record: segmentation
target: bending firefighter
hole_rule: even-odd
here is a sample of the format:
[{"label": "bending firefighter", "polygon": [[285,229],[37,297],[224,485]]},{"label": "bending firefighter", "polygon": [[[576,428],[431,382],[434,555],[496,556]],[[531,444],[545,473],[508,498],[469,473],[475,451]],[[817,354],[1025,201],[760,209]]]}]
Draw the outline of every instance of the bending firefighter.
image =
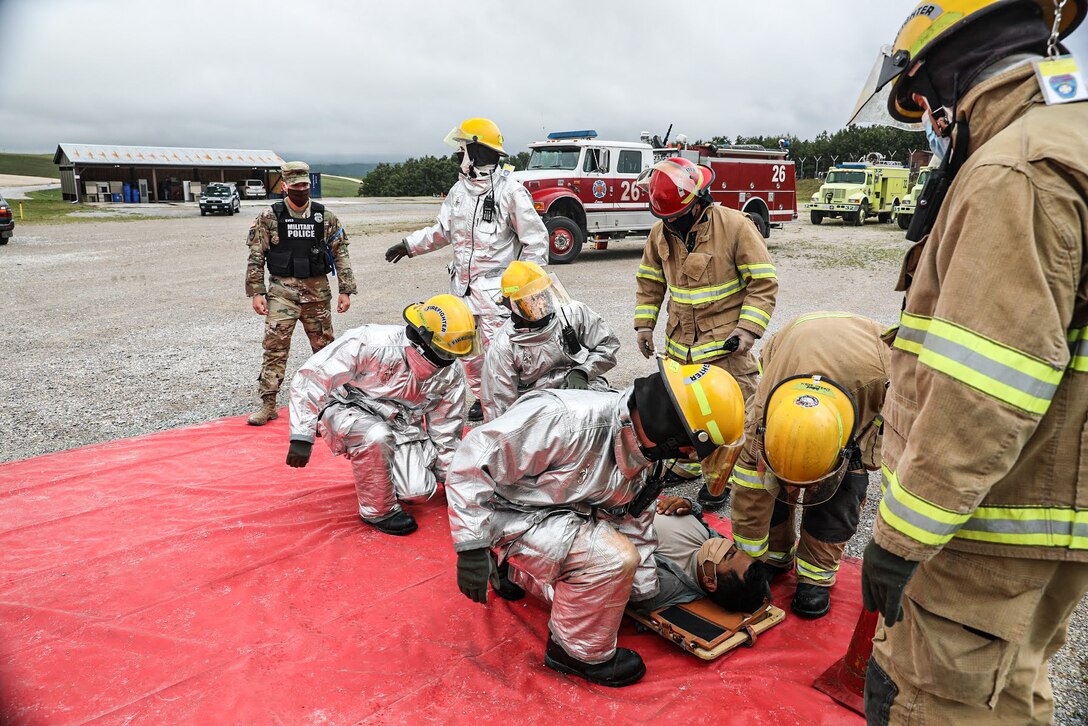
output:
[{"label": "bending firefighter", "polygon": [[[258,381],[260,408],[248,417],[248,424],[258,426],[278,417],[276,399],[285,374],[295,324],[300,320],[315,354],[334,339],[331,311],[331,292],[327,277],[330,272],[337,277],[339,288],[337,312],[346,313],[351,303],[349,296],[356,293],[356,284],[350,265],[347,234],[335,215],[319,203],[310,200],[309,165],[298,161],[287,163],[282,170],[286,199],[262,211],[250,227],[247,242],[249,250],[245,287],[255,312],[265,317],[262,365]],[[266,288],[264,268],[268,267],[269,283]]]},{"label": "bending firefighter", "polygon": [[618,630],[627,600],[638,602],[658,594],[652,504],[660,490],[660,471],[647,481],[646,470],[652,463],[675,457],[705,458],[723,444],[738,445],[743,432],[743,402],[736,383],[726,372],[708,365],[686,365],[664,360],[657,373],[637,380],[623,393],[570,390],[533,391],[501,416],[470,431],[455,455],[446,488],[454,546],[458,555],[457,580],[462,593],[476,602],[485,603],[489,578],[501,597],[516,598],[526,589],[552,605],[544,664],[556,670],[608,686],[627,686],[641,678],[646,668],[636,652],[616,647]]},{"label": "bending firefighter", "polygon": [[907,237],[918,242],[905,259],[899,287],[906,295],[890,361],[883,450],[884,493],[862,573],[865,607],[883,613],[867,675],[865,705],[869,723],[1051,723],[1054,707],[1047,662],[1065,641],[1070,615],[1088,588],[1088,183],[1088,107],[1070,79],[1078,60],[1064,57],[1060,41],[1085,18],[1083,0],[950,0],[916,7],[879,59],[854,119],[890,123],[925,123],[944,159],[929,179]]},{"label": "bending firefighter", "polygon": [[[745,447],[732,472],[732,534],[739,548],[751,556],[765,560],[776,575],[795,569],[798,583],[790,609],[801,617],[820,618],[830,610],[830,596],[845,546],[857,530],[868,483],[867,471],[880,468],[881,412],[885,399],[889,350],[880,337],[882,328],[877,322],[847,313],[821,312],[797,317],[768,340],[761,351],[762,377],[748,417],[747,432],[750,445]],[[795,532],[799,507],[801,522],[800,543]]]},{"label": "bending firefighter", "polygon": [[287,464],[303,468],[309,460],[315,435],[318,431],[333,452],[351,460],[360,518],[386,534],[407,535],[417,530],[416,522],[399,501],[426,499],[435,494],[437,481],[443,480],[464,427],[465,382],[460,359],[477,351],[475,325],[469,309],[460,298],[445,294],[408,306],[404,312],[405,325],[367,325],[350,330],[305,363],[294,377],[290,393],[291,441]]},{"label": "bending firefighter", "polygon": [[[500,277],[513,260],[532,261],[542,266],[547,265],[547,231],[535,209],[530,195],[520,182],[510,177],[511,166],[498,167],[501,158],[507,156],[498,127],[489,119],[473,118],[464,121],[446,136],[446,143],[458,150],[461,158],[461,175],[444,200],[435,225],[414,232],[386,251],[386,260],[394,263],[405,257],[414,257],[449,245],[453,247],[454,257],[450,267],[450,292],[465,300],[476,319],[484,351],[508,315],[508,310],[499,306]],[[468,357],[464,362],[469,387],[477,399],[469,414],[470,421],[482,418],[480,398],[480,374],[483,363],[482,355]]]},{"label": "bending firefighter", "polygon": [[[670,293],[666,326],[666,355],[680,362],[709,363],[725,369],[736,379],[746,399],[754,395],[758,371],[751,350],[753,342],[764,334],[774,309],[778,286],[774,266],[761,235],[748,215],[713,203],[709,193],[714,171],[680,156],[660,161],[639,180],[647,186],[652,213],[661,220],[649,232],[638,273],[634,322],[640,350],[647,358],[655,352],[653,332],[666,291]],[[723,450],[701,465],[705,483],[698,499],[709,505],[720,505],[729,496],[721,477],[729,472],[728,454]],[[689,479],[699,475],[700,467],[686,467]]]},{"label": "bending firefighter", "polygon": [[615,366],[619,340],[602,318],[585,304],[571,300],[555,276],[549,276],[537,263],[513,261],[502,276],[502,304],[511,311],[511,316],[493,338],[486,354],[481,383],[481,398],[484,420],[491,420],[502,414],[520,397],[531,390],[553,388],[608,390],[608,382],[602,375]]}]

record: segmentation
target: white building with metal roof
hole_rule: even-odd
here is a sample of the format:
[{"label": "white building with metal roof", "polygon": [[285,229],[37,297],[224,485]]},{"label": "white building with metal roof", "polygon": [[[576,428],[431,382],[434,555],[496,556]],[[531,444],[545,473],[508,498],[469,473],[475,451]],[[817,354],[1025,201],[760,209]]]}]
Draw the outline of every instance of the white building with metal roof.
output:
[{"label": "white building with metal roof", "polygon": [[268,190],[276,189],[284,160],[272,150],[262,150],[102,145],[64,142],[57,146],[53,162],[59,166],[64,199],[74,201],[184,201],[199,195],[201,188],[211,182],[236,183],[246,179],[260,179]]}]

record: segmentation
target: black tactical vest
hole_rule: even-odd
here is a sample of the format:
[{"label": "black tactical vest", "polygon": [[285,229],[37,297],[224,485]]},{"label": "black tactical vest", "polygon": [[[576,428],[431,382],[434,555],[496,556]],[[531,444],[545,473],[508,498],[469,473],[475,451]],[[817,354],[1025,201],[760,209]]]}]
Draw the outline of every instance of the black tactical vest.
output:
[{"label": "black tactical vest", "polygon": [[292,218],[283,201],[272,205],[278,224],[278,244],[270,246],[265,256],[268,269],[272,276],[303,278],[326,276],[330,270],[329,258],[324,238],[324,206],[315,202],[310,202],[310,216],[305,218]]}]

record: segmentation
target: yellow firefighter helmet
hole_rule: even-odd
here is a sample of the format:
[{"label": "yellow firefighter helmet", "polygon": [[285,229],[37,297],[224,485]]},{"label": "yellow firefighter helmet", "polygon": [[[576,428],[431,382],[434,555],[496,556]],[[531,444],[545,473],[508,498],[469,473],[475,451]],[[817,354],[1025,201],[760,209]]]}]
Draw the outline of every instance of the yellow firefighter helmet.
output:
[{"label": "yellow firefighter helmet", "polygon": [[492,149],[503,156],[508,156],[503,147],[503,137],[497,125],[488,118],[471,118],[463,120],[460,125],[451,130],[444,141],[449,145],[457,149],[462,144],[479,143]]},{"label": "yellow firefighter helmet", "polygon": [[[946,0],[940,3],[920,2],[904,21],[892,45],[884,47],[872,71],[849,123],[876,121],[877,105],[886,105],[887,113],[898,123],[912,125],[921,121],[923,112],[904,91],[903,82],[907,72],[936,48],[964,28],[994,11],[1013,5],[1034,1],[1041,7],[1044,21],[1051,27],[1055,16],[1056,0]],[[1084,0],[1068,0],[1063,9],[1059,25],[1059,39],[1068,36],[1084,19],[1088,5]],[[884,92],[889,95],[884,102]]]},{"label": "yellow firefighter helmet", "polygon": [[671,359],[658,358],[659,372],[672,401],[684,424],[698,460],[704,459],[721,446],[735,447],[743,444],[745,415],[743,395],[735,379],[724,369],[707,364],[683,364]]},{"label": "yellow firefighter helmet", "polygon": [[761,429],[761,467],[765,486],[772,494],[786,502],[796,495],[795,488],[808,489],[804,504],[811,505],[825,501],[833,495],[846,472],[850,462],[857,421],[856,405],[851,395],[837,383],[819,375],[788,377],[775,386],[768,397]]},{"label": "yellow firefighter helmet", "polygon": [[468,306],[461,298],[448,294],[441,294],[429,298],[426,302],[409,304],[403,311],[403,317],[406,323],[417,331],[428,346],[437,354],[448,359],[464,357],[475,354],[479,349],[475,320]]}]

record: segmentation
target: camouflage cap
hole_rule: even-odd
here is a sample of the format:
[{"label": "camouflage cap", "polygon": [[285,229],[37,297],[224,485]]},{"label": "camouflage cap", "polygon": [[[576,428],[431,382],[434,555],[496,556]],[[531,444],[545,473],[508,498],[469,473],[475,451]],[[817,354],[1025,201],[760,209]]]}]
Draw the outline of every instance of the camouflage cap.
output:
[{"label": "camouflage cap", "polygon": [[310,183],[309,170],[309,166],[305,162],[299,161],[293,161],[285,164],[281,170],[284,184],[289,185],[300,183]]}]

